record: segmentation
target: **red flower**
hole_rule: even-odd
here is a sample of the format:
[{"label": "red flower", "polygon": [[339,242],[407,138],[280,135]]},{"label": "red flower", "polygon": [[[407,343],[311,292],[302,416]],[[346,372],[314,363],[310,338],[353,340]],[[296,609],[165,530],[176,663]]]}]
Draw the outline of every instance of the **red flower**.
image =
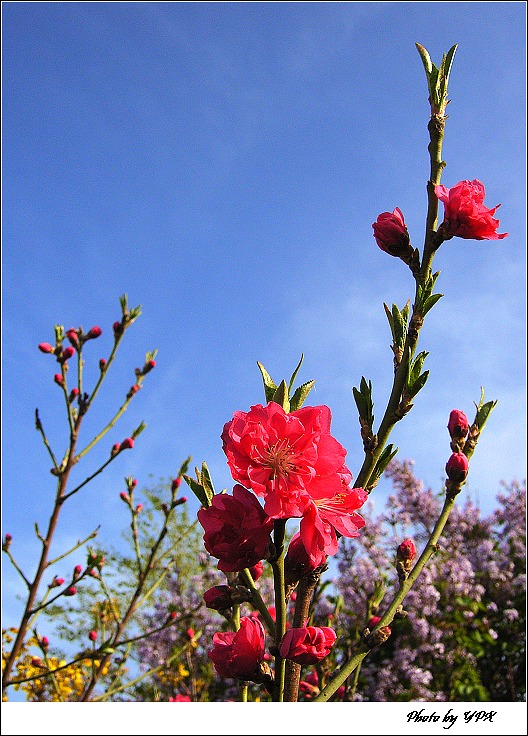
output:
[{"label": "red flower", "polygon": [[293,628],[287,631],[282,640],[280,648],[280,654],[282,658],[289,659],[301,665],[317,663],[327,656],[336,640],[336,635],[333,629],[326,627],[319,627],[307,626],[309,627]]},{"label": "red flower", "polygon": [[208,652],[208,656],[213,662],[215,668],[220,676],[246,680],[251,680],[256,673],[260,662],[264,660],[265,640],[265,634],[263,626],[257,618],[251,617],[243,617],[240,622],[240,629],[236,632],[218,632],[214,634],[213,639],[214,648]]},{"label": "red flower", "polygon": [[359,536],[359,529],[365,525],[365,520],[354,511],[361,507],[368,498],[367,492],[360,488],[349,489],[343,480],[343,486],[340,492],[329,498],[325,497],[314,497],[305,512],[300,525],[300,535],[312,565],[316,567],[324,563],[327,555],[332,555],[337,552],[338,544],[336,531],[342,535],[350,538]]},{"label": "red flower", "polygon": [[451,411],[448,424],[448,430],[452,439],[460,439],[465,438],[469,430],[469,423],[467,417],[464,412],[455,409]]},{"label": "red flower", "polygon": [[212,506],[198,510],[198,518],[205,531],[204,543],[208,552],[219,559],[218,568],[224,572],[237,572],[255,565],[269,555],[270,533],[273,527],[273,520],[269,518],[254,495],[240,485],[235,485],[232,496],[225,494],[217,494],[212,498]]},{"label": "red flower", "polygon": [[496,230],[501,222],[493,217],[500,204],[491,209],[484,206],[485,190],[484,185],[478,180],[465,180],[450,188],[440,185],[435,186],[435,193],[438,199],[444,203],[444,221],[439,229],[446,240],[456,236],[468,239],[488,239],[492,240],[505,238],[509,233],[498,234]]},{"label": "red flower", "polygon": [[466,455],[462,453],[453,453],[446,464],[446,472],[449,479],[457,483],[460,483],[466,479],[468,472],[469,464]]},{"label": "red flower", "polygon": [[376,222],[372,225],[376,242],[383,251],[397,257],[401,255],[402,251],[407,249],[409,245],[409,236],[407,228],[405,224],[403,215],[400,209],[396,208],[392,213],[388,212],[381,213],[378,217]]},{"label": "red flower", "polygon": [[233,478],[265,498],[264,510],[271,518],[288,518],[302,516],[311,499],[311,495],[331,497],[340,491],[342,483],[340,473],[350,474],[344,463],[346,451],[330,434],[331,412],[327,406],[305,407],[287,414],[281,406],[274,402],[269,402],[267,406],[255,405],[247,412],[236,412],[233,419],[225,425],[222,434],[223,446]]}]

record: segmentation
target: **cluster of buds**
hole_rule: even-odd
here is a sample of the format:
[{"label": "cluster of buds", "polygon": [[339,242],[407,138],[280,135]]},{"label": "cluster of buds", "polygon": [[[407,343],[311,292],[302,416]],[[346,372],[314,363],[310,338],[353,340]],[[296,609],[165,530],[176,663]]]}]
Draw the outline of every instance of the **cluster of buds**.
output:
[{"label": "cluster of buds", "polygon": [[83,343],[91,339],[97,339],[102,333],[100,326],[94,326],[86,333],[83,332],[82,327],[77,328],[71,328],[65,333],[72,346],[78,349]]},{"label": "cluster of buds", "polygon": [[463,451],[466,443],[466,438],[470,430],[467,416],[461,410],[451,410],[448,425],[448,429],[451,439],[451,448],[453,452],[448,461],[445,468],[447,476],[446,486],[448,498],[454,498],[460,491],[468,475],[469,465],[468,459],[466,455]]},{"label": "cluster of buds", "polygon": [[400,584],[406,580],[411,570],[413,562],[416,556],[416,547],[412,539],[406,539],[397,547],[396,556],[396,568]]}]

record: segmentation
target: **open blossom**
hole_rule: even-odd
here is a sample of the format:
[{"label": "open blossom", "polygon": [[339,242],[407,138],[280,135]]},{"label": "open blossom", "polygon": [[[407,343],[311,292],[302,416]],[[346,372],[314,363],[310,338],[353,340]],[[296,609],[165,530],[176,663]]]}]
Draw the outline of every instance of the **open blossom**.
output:
[{"label": "open blossom", "polygon": [[292,628],[287,631],[284,636],[281,643],[280,650],[281,657],[285,659],[289,659],[301,665],[311,664],[315,664],[325,658],[329,653],[336,640],[336,635],[333,629],[326,627],[319,627],[307,626],[309,627]]},{"label": "open blossom", "polygon": [[439,229],[446,240],[455,236],[467,239],[475,239],[479,240],[486,239],[492,240],[505,238],[509,233],[497,234],[500,221],[492,217],[500,205],[490,209],[484,205],[485,191],[484,185],[478,180],[465,180],[450,188],[438,184],[434,189],[437,198],[445,204],[444,221]]},{"label": "open blossom", "polygon": [[267,515],[254,495],[240,485],[235,485],[232,496],[225,494],[217,494],[212,498],[212,506],[198,510],[198,518],[205,531],[204,544],[208,552],[219,559],[218,568],[224,572],[237,572],[254,566],[269,555],[270,533],[273,527],[273,521]]},{"label": "open blossom", "polygon": [[327,555],[333,555],[337,552],[338,544],[337,531],[343,536],[351,538],[359,536],[359,529],[366,525],[364,520],[356,511],[368,500],[368,494],[364,489],[358,488],[351,489],[343,485],[341,491],[330,498],[322,497],[316,497],[312,499],[303,516],[300,526],[300,535],[311,563],[316,567],[324,563]]},{"label": "open blossom", "polygon": [[264,509],[271,518],[301,517],[314,496],[331,498],[342,490],[342,477],[352,478],[344,463],[346,451],[330,434],[331,412],[327,406],[305,407],[287,414],[278,403],[269,402],[267,406],[255,405],[247,412],[236,412],[232,420],[225,425],[222,434],[223,447],[233,478],[265,499]]},{"label": "open blossom", "polygon": [[218,632],[214,634],[213,639],[214,648],[208,652],[208,656],[213,662],[215,669],[221,677],[227,677],[245,680],[251,680],[258,670],[260,662],[264,660],[265,644],[265,634],[263,626],[256,617],[243,617],[240,622],[240,629],[236,632]]}]

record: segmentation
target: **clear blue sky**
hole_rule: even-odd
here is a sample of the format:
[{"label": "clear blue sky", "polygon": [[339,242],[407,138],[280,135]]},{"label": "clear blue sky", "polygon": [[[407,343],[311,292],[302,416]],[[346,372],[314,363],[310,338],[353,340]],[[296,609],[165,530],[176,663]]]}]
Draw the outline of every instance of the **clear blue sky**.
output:
[{"label": "clear blue sky", "polygon": [[[22,565],[36,558],[35,520],[44,527],[55,490],[49,459],[33,426],[36,406],[59,455],[66,438],[62,398],[52,379],[57,364],[37,350],[37,343],[53,340],[53,324],[101,326],[104,334],[85,351],[95,362],[110,351],[112,322],[120,316],[118,297],[126,291],[132,306],[143,305],[143,315],[129,333],[95,419],[105,422],[126,392],[147,350],[159,348],[158,365],[120,424],[79,471],[79,481],[144,418],[148,426],[135,445],[71,502],[58,535],[58,550],[102,524],[101,541],[112,541],[128,521],[119,493],[128,474],[140,482],[174,475],[185,456],[207,461],[219,490],[232,484],[219,440],[223,424],[237,411],[264,400],[256,360],[262,361],[276,380],[289,376],[303,351],[306,357],[299,379],[318,381],[310,401],[332,407],[334,435],[347,447],[349,466],[356,476],[363,456],[352,390],[363,375],[374,382],[375,417],[380,420],[391,384],[392,356],[383,302],[403,304],[415,294],[410,271],[376,247],[371,226],[380,212],[402,208],[415,246],[422,247],[428,171],[426,79],[414,42],[423,43],[436,63],[455,42],[459,44],[453,67],[444,151],[446,187],[473,177],[485,182],[488,206],[503,202],[498,214],[508,239],[493,242],[453,239],[442,246],[434,265],[442,272],[437,287],[445,296],[427,318],[420,340],[432,376],[410,415],[392,433],[401,458],[414,458],[418,476],[439,491],[450,451],[446,423],[451,408],[463,409],[471,417],[482,386],[498,403],[472,462],[467,491],[491,512],[501,479],[525,478],[525,4],[520,2],[376,3],[9,3],[3,3],[3,475],[4,530],[14,535],[13,549]],[[6,564],[6,616],[15,616],[18,585]]]}]

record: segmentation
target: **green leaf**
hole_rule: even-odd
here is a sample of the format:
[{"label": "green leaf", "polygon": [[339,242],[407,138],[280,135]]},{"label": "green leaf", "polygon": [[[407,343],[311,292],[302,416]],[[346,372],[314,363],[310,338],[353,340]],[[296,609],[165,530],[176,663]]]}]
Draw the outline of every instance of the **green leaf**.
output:
[{"label": "green leaf", "polygon": [[315,380],[311,380],[306,382],[297,388],[292,397],[290,401],[290,411],[295,411],[301,407],[306,399],[308,394],[315,384]]},{"label": "green leaf", "polygon": [[369,379],[368,384],[364,377],[361,378],[359,390],[353,386],[353,394],[358,410],[359,415],[361,419],[369,423],[370,428],[374,421],[372,395],[372,383]]},{"label": "green leaf", "polygon": [[409,386],[412,386],[419,377],[423,367],[425,360],[429,354],[427,351],[422,351],[413,361],[409,376]]},{"label": "green leaf", "polygon": [[386,303],[383,303],[384,308],[388,319],[391,331],[392,332],[394,338],[393,321],[392,313],[391,311]]},{"label": "green leaf", "polygon": [[443,296],[443,294],[435,294],[428,297],[425,301],[423,305],[422,312],[422,316],[425,316],[430,310]]},{"label": "green leaf", "polygon": [[208,496],[208,495],[203,485],[191,477],[187,475],[183,475],[184,479],[188,485],[200,502],[203,507],[207,508],[211,506],[212,497]]},{"label": "green leaf", "polygon": [[299,362],[291,377],[289,384],[289,392],[291,393],[295,379],[304,359],[304,354],[301,354],[301,357]]},{"label": "green leaf", "polygon": [[257,361],[257,364],[260,370],[262,376],[264,387],[265,392],[266,402],[273,400],[273,395],[277,389],[276,385],[267,371],[261,363]]},{"label": "green leaf", "polygon": [[398,448],[391,444],[389,444],[384,448],[377,461],[368,484],[371,487],[376,484],[379,479],[385,470],[390,461],[394,458],[398,451]]},{"label": "green leaf", "polygon": [[429,375],[429,371],[427,370],[410,386],[408,390],[410,398],[414,398],[417,394],[425,385],[428,379]]},{"label": "green leaf", "polygon": [[427,77],[428,79],[432,69],[432,63],[429,54],[425,48],[420,43],[414,43],[419,53],[422,60]]},{"label": "green leaf", "polygon": [[214,488],[209,469],[204,461],[202,464],[200,479],[202,485],[208,497],[212,499],[215,494]]},{"label": "green leaf", "polygon": [[289,413],[290,409],[289,393],[287,384],[284,379],[277,388],[271,400],[277,403],[283,408],[286,413]]}]

